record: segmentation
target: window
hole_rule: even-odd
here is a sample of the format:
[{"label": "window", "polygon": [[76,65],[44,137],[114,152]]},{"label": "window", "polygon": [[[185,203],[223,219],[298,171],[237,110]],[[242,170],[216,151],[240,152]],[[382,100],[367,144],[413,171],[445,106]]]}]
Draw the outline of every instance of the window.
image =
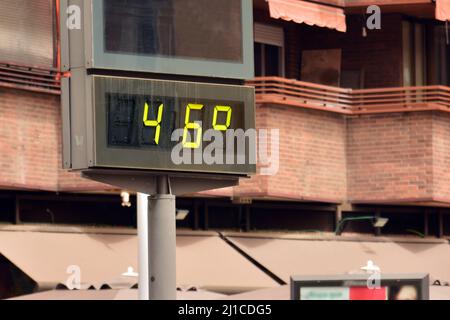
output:
[{"label": "window", "polygon": [[428,85],[450,85],[450,41],[448,36],[448,32],[446,32],[446,26],[441,24],[433,24],[427,27],[426,35],[427,37],[427,62],[428,66],[427,73]]},{"label": "window", "polygon": [[283,28],[256,23],[255,24],[255,76],[259,77],[262,76],[277,76],[284,77],[285,72],[284,61],[284,33]]},{"label": "window", "polygon": [[426,55],[425,46],[425,25],[421,23],[403,21],[403,86],[418,86],[425,85],[427,81],[426,73],[427,73]]},{"label": "window", "polygon": [[439,85],[450,86],[450,42],[447,29],[445,25],[434,21],[415,22],[403,21],[403,80],[404,86]]}]

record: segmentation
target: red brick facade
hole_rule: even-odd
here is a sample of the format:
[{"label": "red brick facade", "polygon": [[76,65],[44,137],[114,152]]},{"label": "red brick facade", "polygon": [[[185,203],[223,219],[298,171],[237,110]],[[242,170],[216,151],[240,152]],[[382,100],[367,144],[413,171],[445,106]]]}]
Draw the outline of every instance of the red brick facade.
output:
[{"label": "red brick facade", "polygon": [[[368,202],[440,201],[450,203],[450,173],[447,169],[450,163],[450,114],[443,112],[428,111],[424,112],[388,113],[377,115],[351,116],[337,113],[270,104],[257,105],[257,128],[280,129],[280,165],[278,174],[274,176],[256,176],[248,180],[242,180],[239,187],[201,193],[216,196],[235,196],[333,202],[351,201]],[[70,173],[61,169],[61,120],[59,96],[0,88],[0,188],[58,191],[100,191],[113,188],[81,178],[78,173]],[[362,34],[362,21],[359,15],[347,16],[347,33],[271,19],[267,11],[255,10],[255,21],[283,26],[285,36],[285,66],[287,78],[299,78],[300,73],[302,50],[342,48],[341,71],[362,71],[364,88],[402,86],[402,14],[383,14],[383,29],[368,32],[365,38]]]},{"label": "red brick facade", "polygon": [[435,113],[432,115],[433,121],[433,169],[434,197],[437,201],[450,202],[450,137],[450,115],[447,113]]},{"label": "red brick facade", "polygon": [[61,125],[60,102],[59,96],[7,89],[0,89],[0,188],[7,189],[45,190],[51,191],[101,190],[109,187],[80,178],[79,173],[70,173],[62,170],[61,149]]},{"label": "red brick facade", "polygon": [[433,179],[433,140],[434,136],[433,129],[433,114],[429,112],[412,112],[408,113],[394,113],[379,115],[369,115],[347,119],[347,148],[349,199],[359,201],[398,200],[412,199],[416,200],[423,199],[430,199],[433,195],[434,190]]},{"label": "red brick facade", "polygon": [[279,119],[281,133],[280,162],[280,171],[276,176],[255,180],[251,189],[248,184],[242,194],[251,195],[251,190],[260,190],[258,195],[306,200],[317,200],[339,202],[346,200],[351,202],[372,203],[450,202],[450,174],[448,170],[450,162],[450,116],[443,112],[412,112],[357,116],[338,115],[321,111],[310,111],[299,108],[267,107],[260,108],[274,114],[270,120]]},{"label": "red brick facade", "polygon": [[340,115],[332,113],[281,106],[269,105],[257,106],[258,119],[257,124],[258,128],[280,129],[280,164],[278,174],[274,176],[256,176],[251,183],[246,182],[245,187],[238,188],[235,193],[242,195],[272,198],[280,198],[325,201],[340,201],[345,199],[347,190],[346,181],[345,127],[345,119]]},{"label": "red brick facade", "polygon": [[[400,202],[431,201],[450,202],[450,117],[448,113],[431,111],[421,112],[389,113],[375,115],[349,116],[330,112],[275,105],[258,105],[257,110],[257,127],[262,128],[280,128],[280,165],[278,174],[274,176],[256,176],[248,180],[242,180],[240,186],[207,193],[211,195],[236,196],[261,198],[292,199],[310,201],[340,202],[348,200],[358,202]],[[59,191],[104,191],[112,187],[80,178],[78,173],[70,173],[61,169],[61,127],[60,104],[58,96],[2,89],[0,104],[0,165],[1,169],[0,184],[1,189],[17,189]]]}]

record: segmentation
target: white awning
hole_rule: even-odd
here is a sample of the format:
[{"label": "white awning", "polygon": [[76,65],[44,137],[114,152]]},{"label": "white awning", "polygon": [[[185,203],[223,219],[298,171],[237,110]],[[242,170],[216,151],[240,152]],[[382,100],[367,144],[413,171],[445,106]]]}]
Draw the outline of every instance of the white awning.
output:
[{"label": "white awning", "polygon": [[[124,289],[122,290],[53,290],[36,293],[22,296],[10,299],[11,300],[138,300],[138,290],[134,289]],[[226,298],[226,295],[216,293],[203,290],[199,290],[197,291],[190,291],[186,292],[182,291],[177,291],[177,300],[216,300]]]},{"label": "white awning", "polygon": [[230,233],[224,235],[242,250],[287,283],[292,275],[312,275],[341,274],[361,272],[360,267],[364,266],[370,260],[380,267],[382,273],[429,273],[431,281],[450,282],[450,246],[447,241],[438,239],[431,241],[411,240],[395,241],[387,239],[379,239],[359,241],[331,240],[311,240],[288,238],[283,238],[269,234],[257,236],[256,235],[242,236]]},{"label": "white awning", "polygon": [[[69,276],[66,269],[72,265],[79,266],[81,270],[81,276],[82,288],[94,287],[99,288],[103,285],[118,289],[129,288],[138,282],[137,278],[132,278],[120,276],[131,266],[137,272],[138,262],[137,236],[133,234],[69,233],[12,231],[0,231],[0,253],[37,283],[40,289],[53,289],[59,284],[65,284]],[[225,293],[236,293],[259,288],[274,287],[278,285],[275,281],[259,269],[219,237],[217,233],[198,233],[177,234],[177,286],[182,287],[197,287]]]}]

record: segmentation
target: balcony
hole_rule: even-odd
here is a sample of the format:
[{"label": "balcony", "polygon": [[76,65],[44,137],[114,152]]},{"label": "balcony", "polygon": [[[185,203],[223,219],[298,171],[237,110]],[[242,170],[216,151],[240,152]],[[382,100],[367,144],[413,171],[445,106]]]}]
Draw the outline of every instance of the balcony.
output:
[{"label": "balcony", "polygon": [[61,75],[56,69],[52,68],[45,69],[36,67],[17,65],[18,64],[4,63],[0,62],[0,87],[5,87],[9,88],[20,89],[36,92],[53,94],[57,95],[61,93],[60,88],[61,85],[60,80]]},{"label": "balcony", "polygon": [[450,205],[450,196],[448,167],[450,163],[450,88],[446,86],[423,86],[368,89],[347,89],[275,77],[255,78],[247,83],[256,88],[256,104],[265,106],[257,110],[257,127],[280,130],[280,166],[277,174],[254,182],[253,189],[267,197],[289,198],[310,201],[339,202],[343,200],[355,203],[401,204],[422,203],[437,205]]},{"label": "balcony", "polygon": [[293,80],[277,77],[259,77],[246,83],[255,87],[257,104],[278,104],[322,110],[351,115],[413,111],[424,111],[437,110],[450,112],[450,87],[438,85],[427,86],[402,87],[367,89],[348,89]]}]

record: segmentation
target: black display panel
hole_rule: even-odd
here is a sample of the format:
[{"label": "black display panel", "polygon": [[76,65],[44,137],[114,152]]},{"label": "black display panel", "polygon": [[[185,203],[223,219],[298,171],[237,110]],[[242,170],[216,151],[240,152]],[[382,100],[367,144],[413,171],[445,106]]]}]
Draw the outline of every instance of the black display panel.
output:
[{"label": "black display panel", "polygon": [[[175,111],[174,109],[175,99],[166,97],[155,98],[142,95],[136,95],[112,93],[106,93],[107,112],[108,122],[108,147],[132,147],[136,148],[145,147],[151,147],[168,148],[174,144],[170,142],[170,137],[174,128]],[[157,124],[155,125],[146,125],[143,119],[146,111],[147,124]]]},{"label": "black display panel", "polygon": [[243,62],[242,15],[241,0],[103,0],[104,28],[104,42],[105,52],[183,58],[187,58],[239,62]]},{"label": "black display panel", "polygon": [[[94,105],[95,127],[95,167],[108,167],[169,171],[203,172],[245,175],[255,173],[256,167],[254,156],[256,147],[255,126],[254,91],[252,87],[155,80],[134,79],[94,76],[95,101]],[[230,132],[240,132],[244,134],[244,148],[239,148],[239,134],[228,136]],[[176,155],[183,154],[183,161],[175,160],[173,154],[176,147]],[[215,161],[206,160],[207,155],[212,155]]]},{"label": "black display panel", "polygon": [[[160,148],[164,149],[173,147],[176,143],[171,138],[173,131],[178,128],[188,131],[192,138],[184,144],[186,145],[195,140],[206,130],[211,129],[220,132],[225,140],[225,129],[238,129],[244,127],[243,118],[244,102],[217,100],[207,100],[196,98],[188,99],[184,98],[162,97],[128,94],[106,93],[108,125],[108,146],[111,147]],[[204,148],[208,143],[202,143]]]}]

